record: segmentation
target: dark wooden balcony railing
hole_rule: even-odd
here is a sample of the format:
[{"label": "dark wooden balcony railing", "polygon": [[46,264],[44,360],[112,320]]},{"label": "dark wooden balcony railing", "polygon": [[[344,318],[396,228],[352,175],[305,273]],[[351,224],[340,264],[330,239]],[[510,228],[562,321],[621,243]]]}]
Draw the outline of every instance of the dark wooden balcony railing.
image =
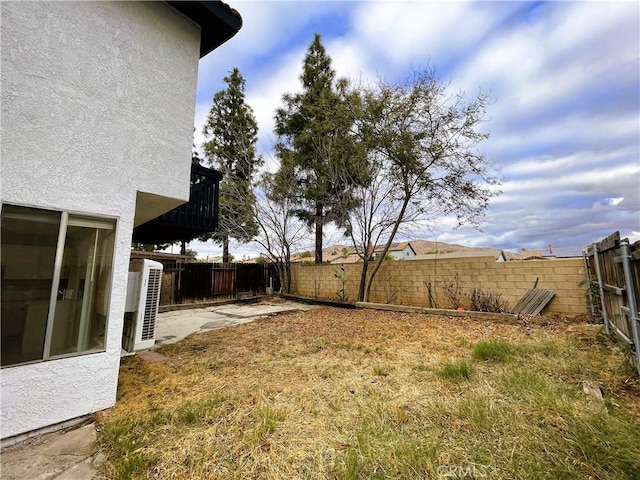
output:
[{"label": "dark wooden balcony railing", "polygon": [[190,197],[188,202],[152,220],[134,228],[132,241],[137,243],[154,244],[170,243],[183,240],[188,241],[199,235],[215,231],[218,224],[219,196],[219,183],[223,176],[221,172],[198,165],[191,165],[191,180]]}]

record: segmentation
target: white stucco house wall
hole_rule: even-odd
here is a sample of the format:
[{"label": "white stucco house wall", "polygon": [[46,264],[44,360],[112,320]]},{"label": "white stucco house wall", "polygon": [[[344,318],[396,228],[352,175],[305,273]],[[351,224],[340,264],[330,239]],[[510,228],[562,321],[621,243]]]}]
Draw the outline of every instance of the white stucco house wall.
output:
[{"label": "white stucco house wall", "polygon": [[[414,259],[417,255],[415,251],[410,242],[392,243],[387,253],[395,260],[407,260]],[[375,252],[376,255],[384,250],[384,246],[376,247]]]},{"label": "white stucco house wall", "polygon": [[132,229],[188,200],[198,59],[238,32],[242,21],[238,13],[220,2],[42,2],[1,2],[1,155],[0,176],[2,283],[2,346],[0,439],[12,439],[104,409],[115,404]]}]

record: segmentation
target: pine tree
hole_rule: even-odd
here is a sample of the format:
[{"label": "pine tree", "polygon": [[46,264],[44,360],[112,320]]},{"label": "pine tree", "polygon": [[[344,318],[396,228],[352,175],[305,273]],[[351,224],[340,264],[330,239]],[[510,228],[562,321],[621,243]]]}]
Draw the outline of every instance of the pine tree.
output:
[{"label": "pine tree", "polygon": [[[280,169],[276,175],[276,182],[286,182],[295,184],[296,215],[315,229],[315,263],[322,263],[323,226],[331,221],[341,224],[352,204],[348,200],[348,193],[353,182],[358,182],[359,161],[364,158],[359,149],[351,130],[354,122],[348,102],[357,99],[349,92],[347,80],[342,79],[336,80],[336,74],[331,65],[331,60],[322,44],[320,35],[316,34],[307,51],[300,77],[303,92],[296,94],[284,94],[283,99],[284,106],[275,112],[275,130],[278,137],[276,151],[281,163]],[[336,202],[339,192],[341,201]]]},{"label": "pine tree", "polygon": [[258,128],[252,109],[245,101],[245,81],[237,67],[223,80],[228,86],[214,95],[212,106],[202,132],[207,140],[203,145],[206,160],[209,164],[222,171],[224,176],[220,184],[219,211],[219,227],[215,233],[200,237],[201,241],[211,238],[223,244],[223,262],[229,261],[229,237],[244,242],[250,241],[256,234],[258,228],[253,215],[253,207],[255,203],[255,196],[253,192],[253,180],[256,170],[262,163],[262,159],[257,155],[256,148]]}]

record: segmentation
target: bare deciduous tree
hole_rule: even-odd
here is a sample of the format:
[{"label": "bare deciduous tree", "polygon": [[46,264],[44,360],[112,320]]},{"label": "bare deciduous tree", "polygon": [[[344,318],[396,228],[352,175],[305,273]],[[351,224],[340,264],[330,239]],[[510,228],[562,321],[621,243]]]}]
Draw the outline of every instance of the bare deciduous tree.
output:
[{"label": "bare deciduous tree", "polygon": [[[462,91],[451,95],[448,85],[437,78],[433,68],[427,67],[401,83],[393,84],[380,80],[374,87],[361,87],[355,127],[368,156],[370,184],[356,188],[358,207],[352,209],[346,224],[345,232],[364,261],[358,298],[367,302],[374,278],[396,235],[402,228],[412,224],[428,224],[440,216],[456,215],[458,224],[478,226],[491,198],[499,194],[499,183],[492,165],[475,147],[489,135],[477,130],[483,120],[489,97],[483,93],[469,100]],[[384,241],[384,246],[371,267],[372,249],[379,241]]]},{"label": "bare deciduous tree", "polygon": [[291,288],[291,258],[292,252],[299,251],[308,237],[308,227],[294,214],[295,208],[294,199],[286,190],[282,190],[282,183],[277,184],[274,180],[273,175],[266,173],[261,179],[256,190],[257,200],[254,205],[254,211],[255,221],[258,227],[258,232],[254,239],[265,251],[267,257],[276,267],[280,280],[282,292],[287,294]]}]

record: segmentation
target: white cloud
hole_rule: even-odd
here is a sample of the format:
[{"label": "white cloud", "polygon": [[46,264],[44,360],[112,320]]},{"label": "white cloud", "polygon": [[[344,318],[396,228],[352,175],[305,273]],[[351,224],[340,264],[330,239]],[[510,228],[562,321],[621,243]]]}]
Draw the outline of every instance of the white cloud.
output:
[{"label": "white cloud", "polygon": [[372,57],[379,63],[387,63],[392,66],[406,68],[407,64],[426,64],[430,59],[437,65],[447,63],[449,58],[474,47],[490,30],[494,24],[501,22],[518,5],[506,3],[492,6],[481,3],[449,2],[376,2],[361,4],[354,17],[354,36],[368,46],[373,53]]},{"label": "white cloud", "polygon": [[[275,52],[279,53],[290,49],[292,40],[298,32],[304,32],[307,25],[317,18],[348,8],[348,5],[342,5],[338,2],[298,2],[276,1],[249,1],[238,0],[228,3],[233,7],[237,9],[243,18],[243,25],[239,32],[230,40],[203,59],[200,66],[202,73],[199,80],[204,82],[208,78],[217,78],[227,65],[248,64],[248,60],[252,62],[272,58]],[[304,41],[311,42],[311,35]]]},{"label": "white cloud", "polygon": [[[629,141],[638,135],[638,115],[622,115],[586,118],[582,115],[567,112],[569,116],[538,121],[529,125],[520,125],[511,129],[507,123],[501,122],[500,130],[486,142],[488,150],[499,156],[495,160],[509,168],[507,161],[527,161],[522,152],[543,150],[547,155],[555,151],[557,156],[578,155],[584,158],[586,152],[600,149],[598,162],[611,157],[614,153],[624,149],[629,158],[637,154],[638,146]],[[608,151],[601,151],[605,145],[609,145]],[[622,145],[618,145],[619,140]]]},{"label": "white cloud", "polygon": [[361,80],[372,79],[376,77],[376,72],[372,69],[369,60],[370,50],[366,48],[360,43],[351,39],[341,37],[336,39],[331,39],[325,42],[325,47],[332,60],[332,65],[336,72],[338,77],[345,77],[356,84]]},{"label": "white cloud", "polygon": [[460,84],[464,90],[472,92],[479,87],[490,88],[497,99],[494,119],[507,118],[513,115],[526,116],[532,112],[562,104],[577,93],[589,88],[601,88],[606,86],[607,77],[622,66],[638,60],[638,5],[615,3],[616,4],[568,3],[544,3],[545,14],[540,14],[530,23],[526,23],[493,38],[481,46],[474,56],[453,74],[454,81]]},{"label": "white cloud", "polygon": [[273,142],[273,115],[284,93],[298,90],[302,57],[315,31],[320,32],[338,74],[367,81],[381,75],[392,80],[407,73],[412,66],[423,66],[431,59],[445,79],[451,78],[453,88],[460,88],[473,96],[480,88],[491,91],[497,102],[489,108],[491,138],[481,147],[501,169],[505,179],[504,194],[495,200],[487,213],[483,236],[466,227],[453,231],[452,219],[437,219],[439,240],[472,245],[490,245],[511,248],[544,246],[550,243],[559,246],[579,246],[621,229],[635,236],[640,230],[640,132],[640,100],[637,85],[640,69],[640,13],[635,2],[542,2],[537,4],[514,2],[232,2],[246,22],[238,36],[202,60],[196,121],[200,131],[214,92],[222,88],[222,76],[234,66],[239,66],[247,81],[247,102],[253,107],[260,126],[259,150],[265,154],[269,171],[277,167],[269,155]]},{"label": "white cloud", "polygon": [[254,110],[260,129],[260,150],[269,152],[273,143],[274,117],[276,109],[282,105],[282,96],[286,93],[292,93],[300,90],[299,76],[306,47],[299,46],[297,49],[289,51],[268,70],[268,74],[258,81],[254,81],[247,91],[247,102]]}]

